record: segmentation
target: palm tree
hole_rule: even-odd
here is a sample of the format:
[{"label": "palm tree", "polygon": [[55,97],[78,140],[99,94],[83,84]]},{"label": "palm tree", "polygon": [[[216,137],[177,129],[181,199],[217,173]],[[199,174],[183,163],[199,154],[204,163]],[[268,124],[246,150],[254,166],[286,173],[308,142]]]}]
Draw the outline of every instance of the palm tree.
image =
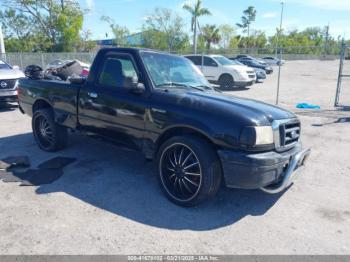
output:
[{"label": "palm tree", "polygon": [[250,27],[251,23],[255,21],[256,15],[256,11],[254,7],[253,6],[249,6],[246,10],[243,11],[243,15],[241,18],[242,23],[237,23],[236,25],[241,28],[242,28],[244,32],[247,32],[247,35],[249,39],[250,31]]},{"label": "palm tree", "polygon": [[191,6],[187,4],[184,5],[183,8],[184,9],[189,12],[192,16],[191,25],[191,29],[194,33],[193,38],[193,48],[195,55],[197,52],[197,36],[198,18],[201,16],[207,15],[211,15],[211,13],[207,8],[203,8],[202,6],[202,2],[201,0],[197,0],[197,2],[193,5],[195,6]]},{"label": "palm tree", "polygon": [[206,43],[207,50],[210,50],[211,44],[218,44],[221,39],[220,33],[219,32],[219,28],[216,27],[216,25],[205,25],[202,29],[202,36],[204,39]]}]

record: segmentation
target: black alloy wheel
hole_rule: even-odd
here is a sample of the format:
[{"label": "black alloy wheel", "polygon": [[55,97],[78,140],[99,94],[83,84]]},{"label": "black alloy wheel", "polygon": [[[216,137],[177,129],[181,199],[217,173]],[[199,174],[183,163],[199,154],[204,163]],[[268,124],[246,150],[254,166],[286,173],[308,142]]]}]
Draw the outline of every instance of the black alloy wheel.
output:
[{"label": "black alloy wheel", "polygon": [[57,151],[64,148],[67,144],[68,136],[67,128],[56,123],[55,123],[52,110],[48,109],[42,109],[35,111],[32,120],[32,127],[35,140],[38,145],[41,149],[45,151],[52,152]]},{"label": "black alloy wheel", "polygon": [[45,148],[49,148],[53,146],[54,142],[53,132],[49,122],[48,121],[44,116],[38,116],[35,122],[35,129],[38,130],[37,133],[37,137],[40,144]]},{"label": "black alloy wheel", "polygon": [[222,175],[221,164],[213,145],[208,141],[194,135],[185,135],[171,138],[161,145],[157,157],[158,163],[159,181],[162,189],[168,199],[178,205],[187,207],[197,205],[214,196],[220,187]]},{"label": "black alloy wheel", "polygon": [[176,199],[180,201],[189,201],[195,197],[198,193],[202,182],[202,173],[200,164],[198,159],[196,155],[189,147],[185,145],[180,143],[176,143],[171,145],[165,149],[161,157],[160,169],[162,182],[166,190]]}]

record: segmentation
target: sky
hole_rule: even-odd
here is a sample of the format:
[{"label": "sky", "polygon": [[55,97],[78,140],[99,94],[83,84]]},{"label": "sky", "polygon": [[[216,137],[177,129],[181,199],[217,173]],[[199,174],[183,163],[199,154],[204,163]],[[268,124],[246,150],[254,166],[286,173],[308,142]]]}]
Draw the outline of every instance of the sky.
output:
[{"label": "sky", "polygon": [[[107,24],[100,20],[101,16],[109,16],[114,19],[117,24],[128,27],[132,33],[139,32],[146,16],[150,15],[155,7],[165,7],[170,9],[182,16],[190,31],[190,16],[182,7],[184,3],[193,3],[195,0],[78,0],[82,8],[88,10],[84,23],[84,30],[91,30],[93,39],[104,39],[113,37]],[[307,27],[316,26],[324,27],[329,24],[330,28],[330,34],[336,38],[340,35],[341,37],[350,38],[350,0],[284,0],[284,6],[283,29],[287,31],[296,29],[301,30]],[[199,21],[201,25],[208,24],[229,24],[233,26],[240,21],[241,16],[244,9],[251,5],[255,7],[257,11],[256,21],[252,25],[253,29],[266,31],[267,35],[273,35],[276,29],[279,25],[281,10],[281,0],[202,0],[203,6],[209,8],[213,16],[201,17]]]}]

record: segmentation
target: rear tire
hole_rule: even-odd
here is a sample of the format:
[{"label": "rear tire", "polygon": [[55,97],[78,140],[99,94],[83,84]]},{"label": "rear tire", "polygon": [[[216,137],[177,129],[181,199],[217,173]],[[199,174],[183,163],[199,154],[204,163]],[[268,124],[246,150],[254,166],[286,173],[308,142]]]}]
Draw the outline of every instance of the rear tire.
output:
[{"label": "rear tire", "polygon": [[54,152],[62,149],[66,147],[68,139],[68,135],[67,128],[59,125],[54,121],[53,113],[51,109],[41,109],[34,112],[32,120],[32,128],[35,140],[37,144],[42,150],[50,152]]},{"label": "rear tire", "polygon": [[225,75],[221,75],[218,81],[219,84],[221,89],[230,89],[234,87],[234,80],[232,76],[227,74],[223,74]]},{"label": "rear tire", "polygon": [[197,205],[215,196],[220,186],[222,174],[220,161],[215,151],[209,143],[203,139],[193,136],[179,136],[171,138],[161,146],[157,156],[158,170],[158,176],[161,188],[168,199],[174,203],[181,206],[189,207]]}]

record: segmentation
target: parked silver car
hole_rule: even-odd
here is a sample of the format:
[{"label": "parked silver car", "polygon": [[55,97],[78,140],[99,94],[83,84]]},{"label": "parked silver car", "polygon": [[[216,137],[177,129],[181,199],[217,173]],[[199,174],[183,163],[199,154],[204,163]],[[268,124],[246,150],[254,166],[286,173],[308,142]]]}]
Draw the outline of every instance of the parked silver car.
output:
[{"label": "parked silver car", "polygon": [[285,60],[280,60],[280,59],[275,57],[271,57],[267,56],[268,57],[264,57],[260,60],[262,60],[268,64],[271,65],[281,65],[285,64]]},{"label": "parked silver car", "polygon": [[0,59],[0,102],[13,102],[17,101],[17,87],[18,79],[24,76],[23,72],[17,67],[15,66],[13,67],[8,64],[4,61]]}]

